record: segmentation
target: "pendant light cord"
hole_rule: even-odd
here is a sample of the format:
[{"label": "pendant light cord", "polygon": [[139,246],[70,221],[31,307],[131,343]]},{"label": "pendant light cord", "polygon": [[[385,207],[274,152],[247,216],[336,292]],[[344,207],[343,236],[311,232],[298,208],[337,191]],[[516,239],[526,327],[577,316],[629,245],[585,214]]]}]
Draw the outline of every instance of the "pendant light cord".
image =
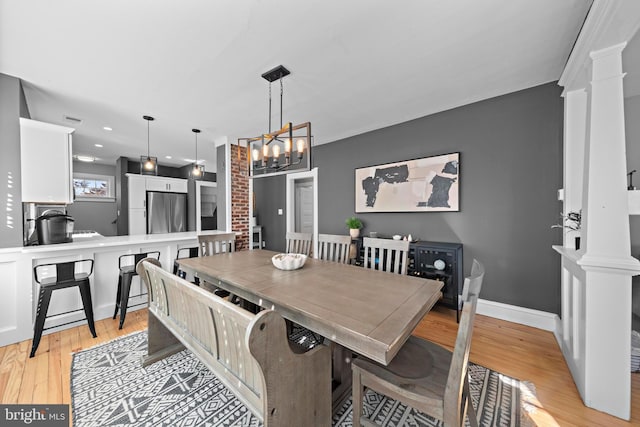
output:
[{"label": "pendant light cord", "polygon": [[283,125],[282,119],[283,115],[283,90],[282,73],[280,76],[280,122],[280,129],[282,129]]},{"label": "pendant light cord", "polygon": [[149,136],[150,130],[150,120],[147,120],[148,128],[148,156],[146,157],[150,158],[150,140]]},{"label": "pendant light cord", "polygon": [[269,82],[269,99],[268,104],[269,116],[268,125],[269,133],[271,133],[271,121],[272,111],[271,106],[272,108],[271,89],[271,82]]}]

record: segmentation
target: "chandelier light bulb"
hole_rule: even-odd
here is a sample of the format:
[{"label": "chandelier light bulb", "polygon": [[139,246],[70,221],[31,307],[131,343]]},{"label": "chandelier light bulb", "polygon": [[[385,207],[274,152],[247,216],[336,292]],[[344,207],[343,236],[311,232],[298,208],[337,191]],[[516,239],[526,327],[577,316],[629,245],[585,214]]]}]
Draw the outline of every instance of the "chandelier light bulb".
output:
[{"label": "chandelier light bulb", "polygon": [[302,139],[298,139],[297,142],[297,151],[299,156],[301,156],[304,150],[305,146],[305,141]]},{"label": "chandelier light bulb", "polygon": [[290,153],[292,149],[292,142],[290,138],[289,138],[285,140],[285,144],[284,145],[285,149],[285,153]]},{"label": "chandelier light bulb", "polygon": [[253,151],[253,161],[258,161],[259,159],[259,153],[260,153],[258,149],[256,148],[254,148]]},{"label": "chandelier light bulb", "polygon": [[265,159],[269,157],[269,149],[268,145],[264,144],[262,148],[263,154],[263,159]]},{"label": "chandelier light bulb", "polygon": [[280,146],[276,144],[273,148],[273,155],[275,159],[279,158],[280,154]]}]

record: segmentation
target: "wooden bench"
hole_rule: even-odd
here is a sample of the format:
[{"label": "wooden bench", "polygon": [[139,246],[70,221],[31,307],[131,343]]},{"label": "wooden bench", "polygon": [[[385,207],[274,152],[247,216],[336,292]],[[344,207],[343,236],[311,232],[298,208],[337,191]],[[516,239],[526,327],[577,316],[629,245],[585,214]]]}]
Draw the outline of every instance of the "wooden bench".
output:
[{"label": "wooden bench", "polygon": [[279,313],[272,310],[264,310],[255,315],[162,269],[156,262],[145,259],[138,264],[137,269],[139,275],[147,285],[149,294],[148,355],[143,362],[145,366],[184,349],[188,349],[200,360],[267,426],[331,426],[331,353],[329,347],[320,345],[304,353],[297,353],[290,347],[286,332],[285,322]]}]

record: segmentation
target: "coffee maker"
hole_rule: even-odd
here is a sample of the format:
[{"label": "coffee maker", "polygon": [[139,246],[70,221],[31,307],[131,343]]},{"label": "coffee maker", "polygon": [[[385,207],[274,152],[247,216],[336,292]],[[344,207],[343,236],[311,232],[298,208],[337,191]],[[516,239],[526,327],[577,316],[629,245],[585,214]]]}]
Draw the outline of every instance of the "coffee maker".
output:
[{"label": "coffee maker", "polygon": [[64,243],[73,242],[72,236],[74,228],[74,219],[70,216],[66,214],[66,205],[45,205],[30,203],[25,203],[23,215],[24,217],[24,235],[23,237],[25,246]]}]

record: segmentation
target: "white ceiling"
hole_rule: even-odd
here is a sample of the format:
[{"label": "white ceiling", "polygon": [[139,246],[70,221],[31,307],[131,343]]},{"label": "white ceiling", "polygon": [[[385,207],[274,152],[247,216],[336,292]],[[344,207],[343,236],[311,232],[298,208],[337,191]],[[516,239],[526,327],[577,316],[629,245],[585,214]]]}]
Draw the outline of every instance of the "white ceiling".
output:
[{"label": "white ceiling", "polygon": [[[195,156],[194,126],[203,130],[198,139],[198,153],[209,171],[215,170],[215,142],[259,135],[268,128],[268,84],[260,74],[282,63],[292,74],[284,78],[284,122],[310,122],[317,145],[558,79],[592,1],[584,0],[415,0],[388,1],[210,0],[0,0],[0,72],[23,79],[27,101],[33,119],[74,127],[74,153],[97,155],[100,163],[113,164],[120,155],[136,159],[147,151],[147,127],[142,115],[154,115],[150,135],[151,155],[158,156],[160,164],[182,166]],[[278,83],[273,86],[274,103],[273,128],[279,127]],[[84,120],[77,127],[64,120],[65,114]]]}]

